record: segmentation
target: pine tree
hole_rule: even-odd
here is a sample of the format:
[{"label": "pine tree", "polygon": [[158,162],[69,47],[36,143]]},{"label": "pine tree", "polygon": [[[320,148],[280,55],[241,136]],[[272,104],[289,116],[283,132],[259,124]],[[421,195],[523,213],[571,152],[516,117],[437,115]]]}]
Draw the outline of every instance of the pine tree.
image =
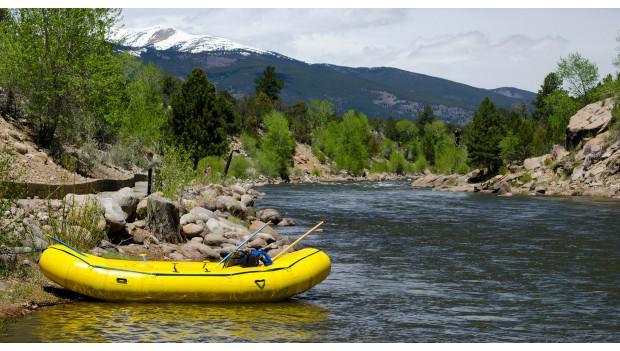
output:
[{"label": "pine tree", "polygon": [[429,105],[425,105],[422,111],[418,116],[416,122],[419,132],[423,137],[424,134],[424,126],[431,123],[435,120],[435,117],[432,109]]},{"label": "pine tree", "polygon": [[465,137],[465,141],[471,161],[475,166],[487,168],[491,174],[496,172],[501,164],[500,147],[499,145],[504,135],[504,131],[501,121],[501,117],[494,105],[487,96],[481,103],[478,110],[474,114],[472,122]]},{"label": "pine tree", "polygon": [[283,81],[277,78],[275,71],[275,67],[271,66],[267,66],[260,77],[255,80],[255,88],[257,96],[261,91],[268,96],[272,102],[279,100],[279,96],[280,92],[284,85]]},{"label": "pine tree", "polygon": [[190,153],[195,169],[200,158],[210,155],[221,155],[227,152],[226,126],[226,116],[219,103],[215,88],[208,80],[202,69],[196,67],[188,76],[177,93],[173,95],[171,103],[172,111],[170,122],[171,131],[176,142],[182,146]]},{"label": "pine tree", "polygon": [[532,114],[533,118],[539,121],[546,121],[549,115],[549,111],[545,110],[545,98],[550,95],[555,91],[561,88],[562,82],[560,78],[555,72],[551,72],[545,77],[544,81],[539,90],[535,98],[532,102],[535,108]]}]

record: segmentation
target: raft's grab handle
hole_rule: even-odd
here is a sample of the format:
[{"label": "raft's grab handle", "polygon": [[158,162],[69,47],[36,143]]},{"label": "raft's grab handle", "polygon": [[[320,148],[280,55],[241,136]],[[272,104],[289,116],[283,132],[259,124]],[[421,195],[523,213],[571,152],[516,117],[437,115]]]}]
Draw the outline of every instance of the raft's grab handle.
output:
[{"label": "raft's grab handle", "polygon": [[49,238],[58,243],[67,247],[80,254],[84,256],[87,256],[83,252],[72,246],[57,238],[53,236],[48,236]]}]

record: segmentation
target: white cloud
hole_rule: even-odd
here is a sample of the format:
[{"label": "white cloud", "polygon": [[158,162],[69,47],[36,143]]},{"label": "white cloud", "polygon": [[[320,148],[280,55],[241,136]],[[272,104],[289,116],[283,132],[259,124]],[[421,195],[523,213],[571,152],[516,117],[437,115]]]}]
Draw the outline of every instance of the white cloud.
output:
[{"label": "white cloud", "polygon": [[423,9],[186,9],[142,10],[124,10],[124,23],[133,27],[148,26],[157,24],[177,27],[193,34],[209,34],[223,37],[248,45],[278,52],[307,62],[355,66],[391,66],[449,79],[480,87],[514,86],[535,91],[546,74],[554,69],[559,58],[577,50],[598,64],[602,74],[614,71],[611,62],[615,52],[615,36],[620,26],[618,9],[594,10],[519,10],[501,9],[497,10]]}]

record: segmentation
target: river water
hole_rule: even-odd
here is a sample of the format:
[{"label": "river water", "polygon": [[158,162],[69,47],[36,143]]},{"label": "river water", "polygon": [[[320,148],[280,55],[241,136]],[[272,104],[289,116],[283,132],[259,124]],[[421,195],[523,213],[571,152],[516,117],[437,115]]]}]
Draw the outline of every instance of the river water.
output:
[{"label": "river water", "polygon": [[332,260],[332,273],[322,284],[290,301],[265,304],[129,304],[84,302],[45,308],[7,324],[0,332],[0,341],[59,341],[74,342],[137,341],[225,341],[470,342],[502,341],[525,342],[563,342],[620,341],[620,202],[580,198],[498,197],[490,195],[413,190],[404,182],[282,185],[259,188],[267,194],[256,205],[260,207],[274,207],[298,223],[297,227],[282,228],[282,232],[297,236],[323,218],[327,221],[322,230],[308,238],[305,244],[326,250]]}]

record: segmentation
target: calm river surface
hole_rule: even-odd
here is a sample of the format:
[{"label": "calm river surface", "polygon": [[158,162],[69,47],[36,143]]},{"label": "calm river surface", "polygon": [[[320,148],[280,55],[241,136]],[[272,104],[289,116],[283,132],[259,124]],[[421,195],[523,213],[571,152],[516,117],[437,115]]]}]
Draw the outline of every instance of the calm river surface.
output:
[{"label": "calm river surface", "polygon": [[272,304],[121,304],[86,302],[45,308],[8,324],[0,333],[0,341],[66,341],[70,342],[137,341],[300,341],[398,342],[569,341],[620,341],[620,203],[602,200],[529,197],[499,197],[488,195],[413,190],[404,182],[265,186],[258,189],[268,194],[257,203],[257,207],[275,207],[299,225],[281,230],[296,237],[321,219],[328,221],[322,231],[309,237],[305,244],[326,250],[333,261],[332,273],[322,284],[290,301]]}]

